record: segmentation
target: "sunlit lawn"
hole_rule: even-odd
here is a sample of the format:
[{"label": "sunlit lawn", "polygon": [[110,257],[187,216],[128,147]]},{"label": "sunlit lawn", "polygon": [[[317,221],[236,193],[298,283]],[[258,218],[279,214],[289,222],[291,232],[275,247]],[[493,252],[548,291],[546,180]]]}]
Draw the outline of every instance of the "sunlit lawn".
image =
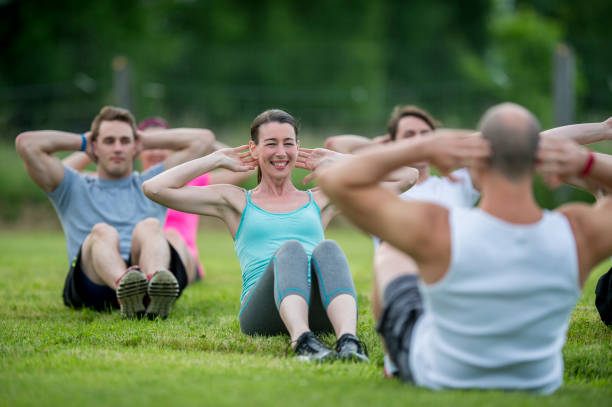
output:
[{"label": "sunlit lawn", "polygon": [[199,246],[207,274],[204,281],[187,289],[166,321],[123,321],[118,314],[70,310],[61,303],[61,292],[67,264],[62,231],[0,231],[0,406],[37,405],[119,406],[158,405],[313,405],[317,403],[329,405],[470,405],[610,405],[612,398],[612,331],[600,322],[593,304],[593,288],[597,278],[610,265],[604,264],[594,272],[572,317],[565,351],[565,386],[552,396],[538,397],[517,393],[466,391],[433,392],[382,379],[382,350],[374,328],[369,306],[372,246],[371,240],[353,229],[345,227],[332,228],[327,236],[336,239],[347,253],[359,295],[359,333],[368,346],[372,363],[368,365],[337,363],[319,365],[300,363],[287,356],[288,337],[248,337],[241,334],[238,325],[240,274],[231,239],[223,228],[213,227],[200,233]]}]

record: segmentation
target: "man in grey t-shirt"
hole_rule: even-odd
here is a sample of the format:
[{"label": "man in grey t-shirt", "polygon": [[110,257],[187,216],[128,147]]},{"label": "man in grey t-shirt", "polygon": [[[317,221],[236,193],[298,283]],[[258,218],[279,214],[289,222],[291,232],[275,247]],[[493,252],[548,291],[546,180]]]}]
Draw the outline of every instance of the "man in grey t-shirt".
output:
[{"label": "man in grey t-shirt", "polygon": [[[210,152],[215,137],[210,131],[201,129],[172,129],[141,133],[136,130],[134,118],[128,110],[107,106],[93,120],[90,132],[81,135],[51,130],[24,132],[17,137],[16,146],[33,181],[47,193],[58,214],[65,233],[70,269],[66,279],[63,296],[65,304],[76,308],[89,307],[99,310],[120,306],[123,317],[135,317],[146,313],[148,317],[166,317],[174,301],[188,282],[182,258],[183,248],[174,247],[166,240],[163,230],[165,208],[147,199],[142,192],[142,183],[162,171]],[[97,164],[97,177],[81,175],[63,165],[54,153],[60,151],[75,151],[80,150],[86,152]],[[173,150],[172,154],[162,163],[141,174],[133,171],[133,159],[143,150],[157,148]]]}]

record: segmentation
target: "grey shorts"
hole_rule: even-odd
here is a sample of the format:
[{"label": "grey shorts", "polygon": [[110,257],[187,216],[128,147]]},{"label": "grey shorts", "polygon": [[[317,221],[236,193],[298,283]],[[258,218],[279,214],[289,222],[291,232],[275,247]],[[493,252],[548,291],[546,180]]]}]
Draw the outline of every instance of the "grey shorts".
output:
[{"label": "grey shorts", "polygon": [[414,381],[409,362],[412,334],[415,325],[423,313],[423,304],[421,295],[418,288],[418,275],[404,275],[390,282],[385,290],[383,298],[383,310],[382,317],[376,329],[383,338],[391,359],[399,369],[400,378],[405,381]]}]

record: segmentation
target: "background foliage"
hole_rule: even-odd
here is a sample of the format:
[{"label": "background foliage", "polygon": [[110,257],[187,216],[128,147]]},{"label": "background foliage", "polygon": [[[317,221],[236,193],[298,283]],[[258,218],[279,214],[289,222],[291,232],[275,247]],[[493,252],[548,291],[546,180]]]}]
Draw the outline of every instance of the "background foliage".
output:
[{"label": "background foliage", "polygon": [[[281,107],[298,117],[313,146],[327,136],[344,132],[373,136],[383,133],[390,109],[397,104],[417,104],[429,110],[447,126],[473,128],[486,106],[505,100],[519,102],[535,112],[545,128],[553,127],[552,80],[552,55],[559,42],[571,46],[576,56],[576,121],[601,121],[612,113],[612,53],[608,52],[610,38],[607,20],[612,11],[609,0],[591,0],[587,7],[571,0],[467,0],[460,2],[436,0],[329,0],[261,0],[193,0],[75,1],[0,0],[0,141],[11,151],[14,138],[22,130],[52,128],[80,132],[87,128],[102,105],[118,103],[114,90],[113,62],[120,56],[127,58],[130,80],[128,104],[138,119],[152,115],[164,116],[175,126],[209,127],[225,142],[247,140],[250,120],[266,108]],[[45,200],[41,193],[24,191],[21,169],[18,174],[0,175],[0,184],[12,185],[0,198],[2,209],[13,205],[9,202]],[[542,192],[544,201],[558,204],[561,198]]]}]

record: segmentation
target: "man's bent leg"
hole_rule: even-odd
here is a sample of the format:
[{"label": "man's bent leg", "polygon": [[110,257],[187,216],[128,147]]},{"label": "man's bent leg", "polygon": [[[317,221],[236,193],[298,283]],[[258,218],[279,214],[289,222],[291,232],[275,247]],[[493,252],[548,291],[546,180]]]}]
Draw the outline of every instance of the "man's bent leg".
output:
[{"label": "man's bent leg", "polygon": [[382,312],[382,305],[383,295],[389,283],[402,275],[418,275],[418,269],[416,264],[411,257],[385,242],[381,242],[374,254],[374,272],[372,300],[372,308],[375,321],[379,323]]},{"label": "man's bent leg", "polygon": [[170,263],[170,249],[161,223],[156,218],[147,218],[137,224],[134,229],[132,234],[131,249],[131,258],[133,263],[139,265],[142,270],[149,278],[159,270],[167,270]]},{"label": "man's bent leg", "polygon": [[376,250],[374,260],[374,278],[372,304],[374,316],[377,323],[377,329],[383,340],[383,346],[385,350],[385,361],[384,370],[387,377],[399,375],[405,380],[412,380],[409,364],[409,355],[413,328],[423,312],[422,300],[418,288],[418,270],[415,262],[408,255],[383,242]]},{"label": "man's bent leg", "polygon": [[[131,318],[144,314],[144,308],[143,299],[146,293],[147,281],[143,273],[137,269],[125,270],[126,265],[120,254],[118,232],[112,227],[102,222],[94,226],[82,245],[81,254],[81,264],[84,276],[82,280],[92,286],[99,285],[107,285],[117,292],[117,298],[120,303],[121,313],[123,317]],[[87,291],[93,293],[95,289]]]},{"label": "man's bent leg", "polygon": [[63,292],[64,305],[74,308],[88,307],[98,311],[108,310],[119,307],[115,290],[103,284],[94,284],[84,273],[81,266],[81,247],[79,251],[71,263],[68,273],[66,277]]},{"label": "man's bent leg", "polygon": [[94,225],[90,233],[86,238],[83,243],[81,251],[81,266],[84,273],[91,282],[100,285],[105,285],[115,290],[117,281],[125,271],[126,265],[120,254],[119,247],[119,235],[115,228],[104,223],[99,223]]},{"label": "man's bent leg", "polygon": [[157,219],[147,218],[136,225],[132,234],[131,251],[131,257],[133,261],[138,263],[149,279],[148,291],[150,302],[146,310],[146,314],[151,320],[157,317],[165,318],[169,315],[172,305],[180,294],[179,283],[173,273],[169,272],[172,256],[172,249],[164,234],[162,225]]},{"label": "man's bent leg", "polygon": [[[347,259],[339,245],[331,240],[325,240],[317,245],[313,251],[311,263],[316,284],[311,285],[316,286],[328,319],[331,323],[338,339],[335,346],[337,355],[340,359],[369,362],[365,346],[356,335],[357,319],[357,309],[356,294]],[[314,307],[312,318],[315,318],[316,307]]]},{"label": "man's bent leg", "polygon": [[165,231],[165,235],[167,240],[177,252],[184,266],[187,276],[187,281],[189,285],[196,281],[198,274],[196,260],[191,253],[188,247],[179,232],[175,229],[172,228]]}]

